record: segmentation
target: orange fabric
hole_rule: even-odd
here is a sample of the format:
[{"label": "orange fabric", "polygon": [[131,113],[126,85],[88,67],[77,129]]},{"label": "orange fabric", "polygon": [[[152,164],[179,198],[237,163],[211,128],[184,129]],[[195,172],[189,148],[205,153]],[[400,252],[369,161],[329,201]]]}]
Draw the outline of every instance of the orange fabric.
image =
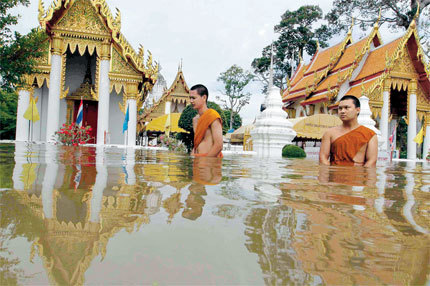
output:
[{"label": "orange fabric", "polygon": [[193,164],[193,181],[202,185],[217,185],[222,179],[222,160],[219,158],[201,158],[206,154],[199,154],[199,158],[195,158]]},{"label": "orange fabric", "polygon": [[359,126],[359,127],[339,137],[331,144],[330,157],[330,161],[331,165],[354,166],[354,156],[358,153],[362,146],[369,142],[372,137],[376,134],[373,130],[363,126]]},{"label": "orange fabric", "polygon": [[216,110],[212,109],[209,109],[199,118],[194,136],[194,150],[196,150],[201,142],[204,138],[206,131],[214,121],[218,119],[222,122],[221,117]]}]

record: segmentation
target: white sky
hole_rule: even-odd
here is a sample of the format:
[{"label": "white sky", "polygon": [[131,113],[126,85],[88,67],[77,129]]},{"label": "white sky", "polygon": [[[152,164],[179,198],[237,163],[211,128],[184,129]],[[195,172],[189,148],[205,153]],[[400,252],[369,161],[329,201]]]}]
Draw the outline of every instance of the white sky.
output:
[{"label": "white sky", "polygon": [[[297,1],[275,0],[185,0],[178,1],[172,0],[158,0],[154,1],[140,0],[106,0],[114,15],[116,8],[120,9],[122,18],[122,32],[135,49],[141,44],[153,53],[153,59],[160,62],[162,67],[162,73],[166,80],[169,88],[176,75],[178,66],[182,58],[184,76],[189,86],[199,83],[205,84],[209,88],[210,94],[209,98],[214,101],[222,86],[217,80],[219,74],[235,64],[251,71],[251,63],[253,59],[260,56],[263,48],[269,44],[276,37],[273,31],[273,27],[280,22],[281,16],[286,10],[295,10],[306,4],[318,4],[326,14],[331,7],[332,0],[311,1],[307,0]],[[244,124],[248,124],[252,122],[257,114],[264,97],[261,93],[261,86],[257,83],[251,83],[248,88],[252,95],[250,104],[244,107],[240,113]],[[37,14],[38,0],[31,0],[30,6],[16,9],[21,16],[16,30],[26,34],[31,28],[38,26]],[[44,0],[45,9],[50,5],[51,0]]]}]

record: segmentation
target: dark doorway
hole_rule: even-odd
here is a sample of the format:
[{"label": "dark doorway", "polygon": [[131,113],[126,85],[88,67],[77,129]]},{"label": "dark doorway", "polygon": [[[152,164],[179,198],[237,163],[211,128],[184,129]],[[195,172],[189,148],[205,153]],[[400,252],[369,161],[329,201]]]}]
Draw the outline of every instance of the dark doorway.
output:
[{"label": "dark doorway", "polygon": [[[98,107],[98,102],[96,101],[83,101],[83,121],[82,126],[90,126],[92,129],[89,135],[93,138],[87,143],[93,144],[97,144],[97,129]],[[76,122],[77,113],[79,108],[80,102],[80,100],[75,100],[74,109],[73,121]]]}]

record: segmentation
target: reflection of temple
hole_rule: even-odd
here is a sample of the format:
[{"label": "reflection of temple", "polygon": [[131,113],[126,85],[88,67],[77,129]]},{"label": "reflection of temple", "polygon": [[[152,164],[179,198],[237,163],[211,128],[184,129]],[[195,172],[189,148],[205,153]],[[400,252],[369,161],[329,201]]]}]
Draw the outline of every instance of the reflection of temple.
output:
[{"label": "reflection of temple", "polygon": [[[37,168],[27,168],[17,157],[14,174],[14,191],[1,198],[7,200],[8,211],[4,212],[6,227],[8,220],[14,221],[24,237],[33,242],[32,257],[37,254],[42,258],[45,268],[52,283],[62,285],[80,285],[84,283],[84,274],[96,256],[105,257],[108,242],[115,234],[124,229],[129,232],[137,231],[145,224],[149,223],[151,216],[160,210],[162,197],[161,193],[145,183],[136,184],[133,160],[129,159],[124,167],[124,174],[117,176],[118,183],[108,189],[108,176],[115,176],[117,170],[111,175],[103,161],[103,150],[97,150],[97,154],[92,154],[94,149],[86,148],[80,153],[71,148],[59,149],[52,148],[51,152],[60,151],[60,164],[56,163],[56,158],[47,158],[45,162],[32,163]],[[16,153],[18,157],[23,156],[25,147],[17,145]],[[78,171],[74,168],[67,168],[71,165],[79,165]],[[79,185],[74,188],[75,183]]]},{"label": "reflection of temple", "polygon": [[422,285],[428,281],[430,273],[430,244],[429,240],[430,228],[428,212],[429,207],[423,173],[402,170],[396,178],[387,178],[383,169],[376,187],[350,187],[343,185],[325,185],[315,186],[315,180],[296,177],[290,183],[280,185],[283,192],[281,200],[282,206],[274,206],[253,209],[246,219],[247,228],[245,232],[249,239],[246,245],[249,251],[259,255],[259,262],[269,284],[308,284],[312,282],[322,282],[329,285],[348,284],[368,285],[381,284],[395,285],[402,284]]},{"label": "reflection of temple", "polygon": [[158,68],[153,65],[151,53],[145,62],[143,46],[137,54],[121,33],[121,16],[119,10],[115,18],[104,0],[73,0],[67,1],[55,0],[46,11],[41,0],[39,6],[39,21],[47,36],[42,57],[37,60],[36,72],[26,77],[26,84],[19,92],[16,141],[28,141],[29,124],[23,115],[29,105],[30,96],[37,97],[37,107],[42,119],[33,125],[33,140],[46,142],[53,140],[53,135],[65,123],[75,122],[80,100],[84,100],[83,125],[92,127],[93,143],[101,144],[110,143],[123,144],[122,125],[117,122],[123,122],[127,107],[129,107],[129,124],[128,141],[130,145],[135,145],[137,112],[141,107],[145,98],[157,80]]},{"label": "reflection of temple", "polygon": [[298,216],[293,209],[284,207],[274,207],[276,208],[266,209],[259,208],[251,210],[245,221],[246,229],[245,233],[248,238],[246,245],[249,251],[258,255],[258,262],[265,276],[264,279],[266,284],[271,285],[309,285],[312,281],[317,281],[318,277],[314,277],[302,269],[301,262],[296,256],[294,250],[291,245],[294,239],[296,229],[300,228],[300,221],[298,221]]},{"label": "reflection of temple", "polygon": [[424,153],[428,152],[430,145],[430,67],[421,48],[416,24],[414,19],[404,35],[388,43],[383,44],[380,36],[378,22],[367,37],[353,43],[351,30],[341,43],[325,49],[318,48],[310,63],[306,64],[301,61],[283,96],[283,100],[290,117],[294,118],[323,113],[334,113],[341,97],[348,94],[360,97],[364,95],[370,99],[370,105],[373,117],[379,126],[386,149],[389,136],[399,120],[405,116],[408,120],[408,159],[416,159],[417,151],[417,145],[413,140],[423,125],[427,135],[424,144]]}]

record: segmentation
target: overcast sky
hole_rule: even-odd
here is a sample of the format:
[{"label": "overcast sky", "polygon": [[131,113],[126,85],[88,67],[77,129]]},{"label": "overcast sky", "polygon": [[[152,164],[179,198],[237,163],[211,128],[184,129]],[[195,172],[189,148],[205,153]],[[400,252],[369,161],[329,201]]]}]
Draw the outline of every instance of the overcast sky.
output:
[{"label": "overcast sky", "polygon": [[[169,87],[174,79],[181,59],[183,63],[183,73],[189,86],[199,83],[207,85],[210,92],[210,99],[214,100],[222,86],[217,81],[219,74],[235,64],[249,70],[253,59],[260,56],[263,48],[269,44],[276,37],[273,31],[273,27],[280,22],[280,16],[287,10],[295,10],[306,4],[318,4],[326,14],[331,7],[332,0],[313,1],[259,0],[158,0],[154,1],[140,0],[107,0],[113,14],[116,8],[120,9],[122,18],[122,32],[136,50],[140,43],[146,49],[152,52],[154,60],[159,61],[162,67],[161,72],[165,78]],[[22,16],[17,27],[18,31],[25,33],[38,25],[37,14],[38,0],[31,0],[31,5],[27,7],[20,7],[17,11]],[[261,93],[261,88],[257,82],[248,86],[253,95],[250,103],[240,113],[245,124],[251,123],[257,114],[264,97]],[[51,0],[44,0],[45,8],[50,4]]]}]

